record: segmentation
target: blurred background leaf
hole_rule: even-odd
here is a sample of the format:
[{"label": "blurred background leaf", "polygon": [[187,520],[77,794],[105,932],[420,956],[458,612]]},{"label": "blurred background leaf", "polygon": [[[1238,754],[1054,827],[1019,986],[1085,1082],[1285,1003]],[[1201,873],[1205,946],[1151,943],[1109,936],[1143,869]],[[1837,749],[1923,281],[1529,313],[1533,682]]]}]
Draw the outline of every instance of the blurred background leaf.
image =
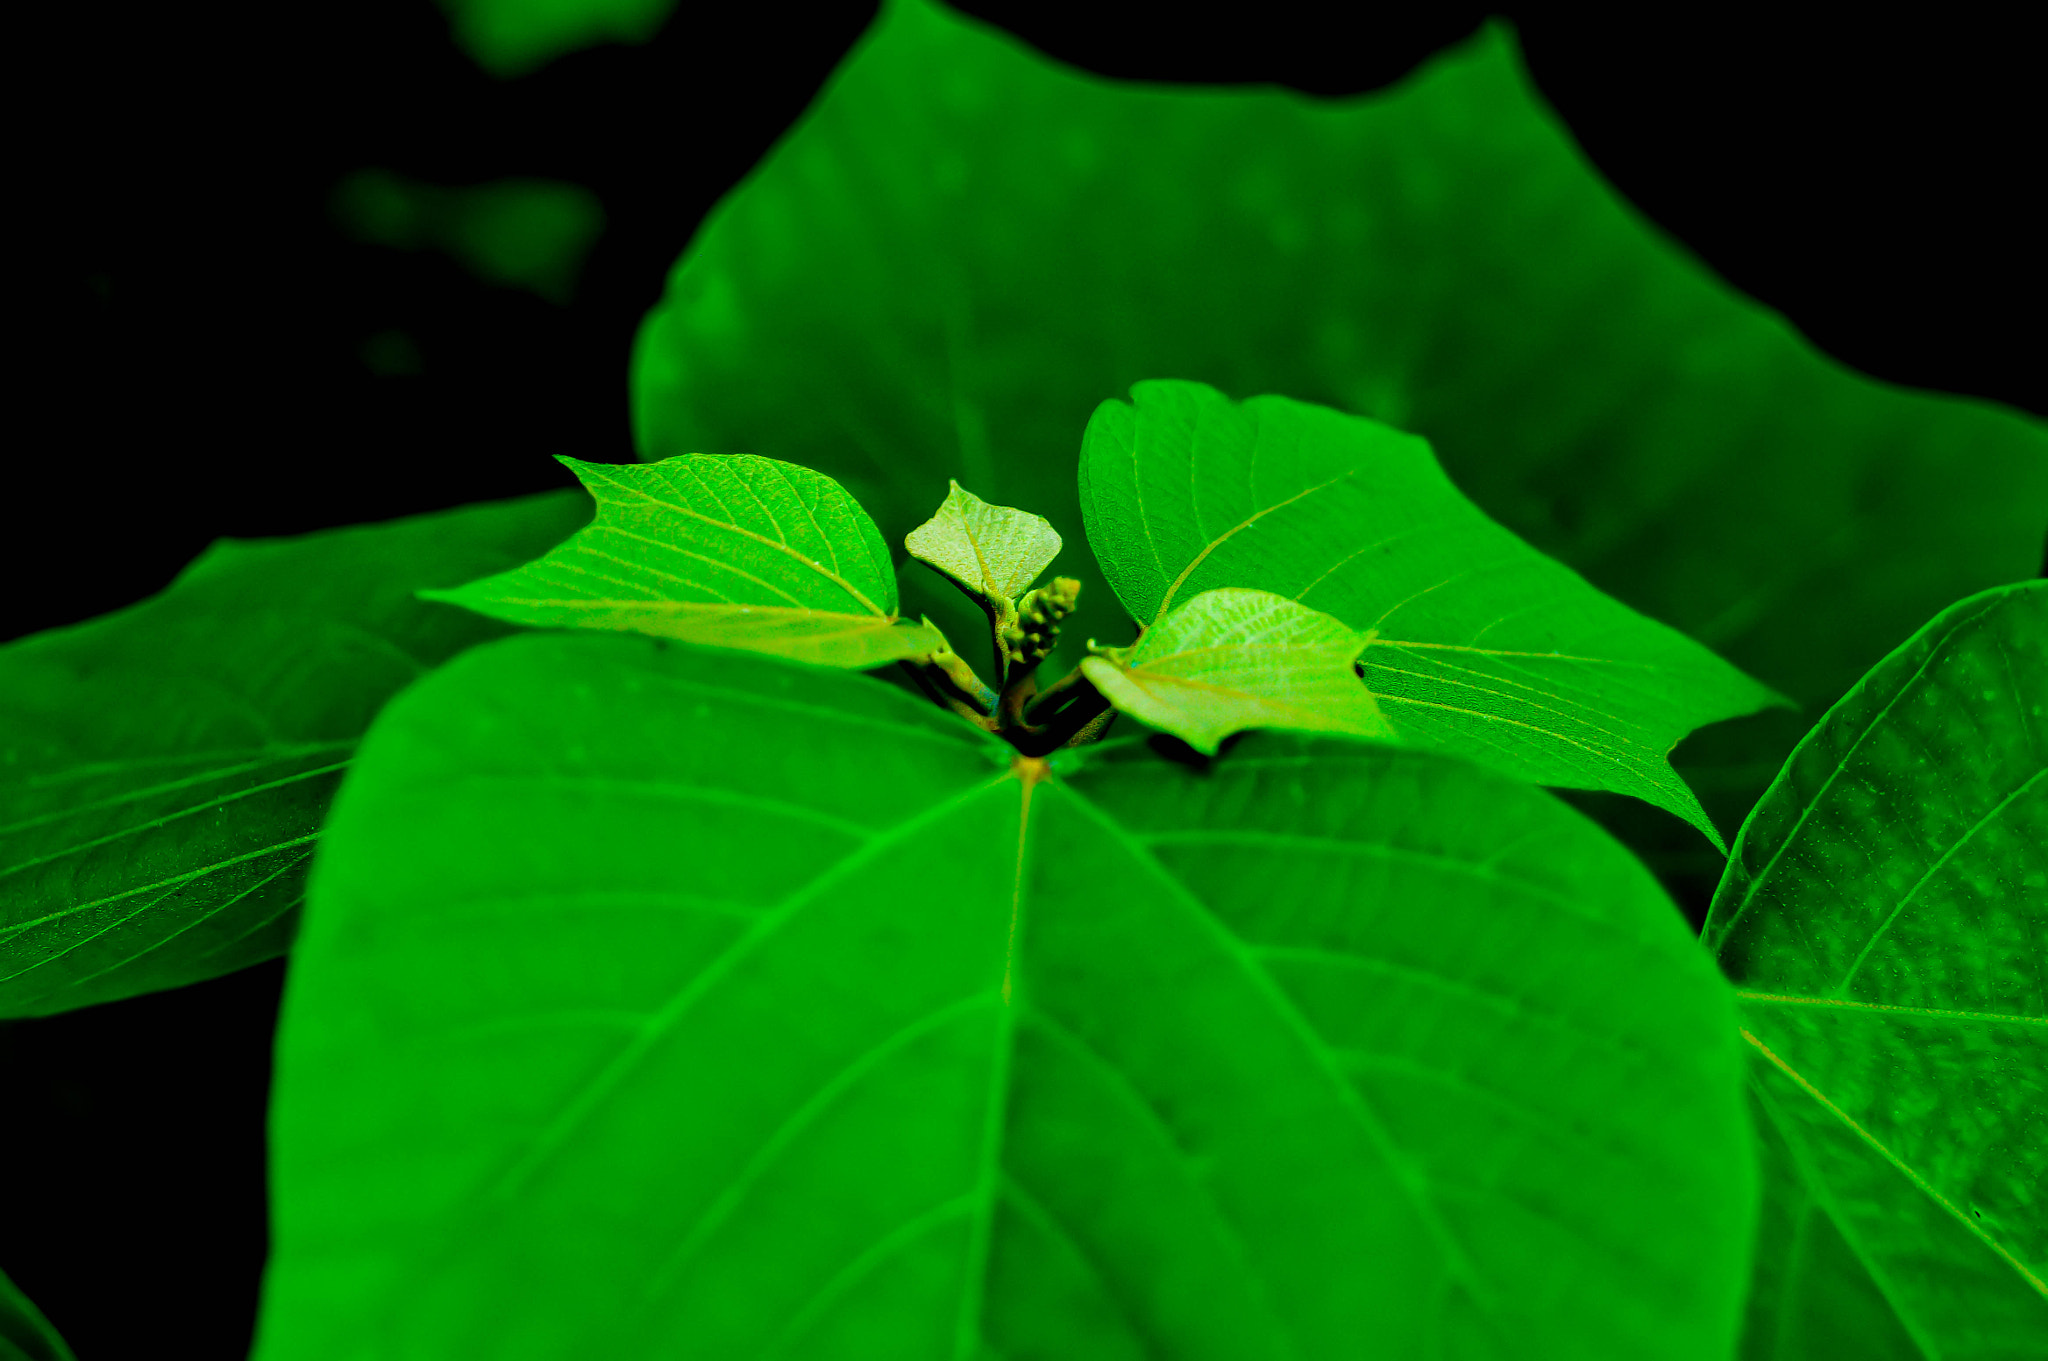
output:
[{"label": "blurred background leaf", "polygon": [[676,0],[437,0],[448,15],[454,40],[483,68],[501,79],[525,75],[559,56],[606,43],[641,44],[653,37],[676,6]]},{"label": "blurred background leaf", "polygon": [[602,206],[587,188],[559,181],[515,178],[455,188],[419,183],[387,171],[369,168],[346,177],[336,188],[333,207],[344,228],[359,240],[400,249],[439,248],[483,282],[525,289],[556,304],[568,304],[586,257],[606,225]]},{"label": "blurred background leaf", "polygon": [[4,1273],[0,1273],[0,1361],[74,1361],[73,1353],[35,1306]]}]

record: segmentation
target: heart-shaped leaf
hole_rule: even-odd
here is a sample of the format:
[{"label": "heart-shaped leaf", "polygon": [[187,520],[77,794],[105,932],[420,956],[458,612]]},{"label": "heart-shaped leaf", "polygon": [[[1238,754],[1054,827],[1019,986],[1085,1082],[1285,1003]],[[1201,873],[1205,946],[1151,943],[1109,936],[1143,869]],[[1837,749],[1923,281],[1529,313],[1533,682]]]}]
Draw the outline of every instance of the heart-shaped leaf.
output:
[{"label": "heart-shaped leaf", "polygon": [[1311,1358],[1458,1355],[1639,1357],[1720,1359],[1735,1340],[1754,1194],[1731,995],[1649,874],[1595,827],[1542,791],[1421,752],[1255,734],[1209,773],[1155,759],[1142,741],[1062,753],[1049,768],[883,684],[629,638],[558,634],[511,639],[430,677],[387,710],[337,802],[286,997],[273,1121],[276,1229],[258,1361],[355,1356],[746,1356]]},{"label": "heart-shaped leaf", "polygon": [[1424,441],[1374,421],[1274,396],[1235,403],[1200,383],[1147,381],[1134,387],[1132,403],[1104,402],[1089,425],[1081,466],[1083,512],[1095,552],[1119,598],[1142,624],[1157,626],[1168,610],[1197,592],[1230,584],[1273,592],[1326,612],[1363,635],[1362,673],[1391,732],[1407,743],[1446,750],[1539,783],[1631,793],[1691,821],[1719,844],[1713,827],[1666,757],[1678,740],[1703,724],[1754,711],[1777,697],[1701,646],[1614,601],[1487,518],[1450,484]]},{"label": "heart-shaped leaf", "polygon": [[1063,546],[1059,535],[1044,517],[983,501],[953,482],[946,500],[932,518],[909,533],[905,544],[913,556],[949,576],[999,620],[1014,618],[1014,602],[1055,559]]},{"label": "heart-shaped leaf", "polygon": [[534,563],[456,588],[422,594],[519,624],[632,631],[719,647],[767,653],[818,665],[861,668],[931,652],[945,641],[930,625],[898,620],[894,569],[873,521],[835,481],[808,469],[759,457],[692,454],[651,465],[609,465],[562,458],[598,501],[593,523]]},{"label": "heart-shaped leaf", "polygon": [[[1791,1357],[1883,1355],[1867,1338],[1910,1339],[1912,1357],[1985,1358],[2036,1355],[2048,1336],[2048,917],[2048,582],[2036,581],[1979,594],[1946,610],[1874,669],[1803,741],[1742,829],[1704,934],[1739,987],[1771,1179],[1750,1328],[1752,1356]],[[1778,1338],[1803,1339],[1797,1348],[1770,1349]]]},{"label": "heart-shaped leaf", "polygon": [[414,598],[417,588],[449,584],[526,559],[569,534],[590,512],[581,493],[564,492],[293,539],[217,542],[159,596],[103,618],[25,638],[0,649],[0,1016],[40,1015],[207,979],[282,954],[295,927],[306,867],[336,782],[375,711],[405,683],[469,645],[505,634],[503,626]]},{"label": "heart-shaped leaf", "polygon": [[1333,617],[1268,592],[1217,588],[1189,599],[1124,653],[1083,659],[1082,672],[1117,709],[1184,739],[1199,751],[1213,755],[1225,735],[1259,727],[1340,733],[1393,740],[1396,734],[1358,678],[1353,664],[1368,639]]}]

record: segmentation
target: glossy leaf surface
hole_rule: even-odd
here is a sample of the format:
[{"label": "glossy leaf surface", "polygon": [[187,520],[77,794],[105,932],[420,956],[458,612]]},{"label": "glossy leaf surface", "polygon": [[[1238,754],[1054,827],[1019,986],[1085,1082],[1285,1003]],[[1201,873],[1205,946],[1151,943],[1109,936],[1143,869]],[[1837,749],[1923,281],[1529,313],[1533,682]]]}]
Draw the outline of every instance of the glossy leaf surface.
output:
[{"label": "glossy leaf surface", "polygon": [[1858,1335],[1908,1339],[1906,1355],[1939,1358],[2022,1357],[2048,1337],[2048,923],[2048,581],[1983,592],[1946,610],[1871,672],[1805,739],[1742,831],[1704,932],[1742,994],[1745,1036],[1753,1050],[1753,1093],[1776,1155],[1768,1195],[1786,1230],[1766,1235],[1749,1355],[1787,1358],[1844,1355]]},{"label": "glossy leaf surface", "polygon": [[1199,751],[1213,755],[1224,736],[1253,727],[1342,733],[1393,740],[1396,734],[1353,668],[1367,638],[1332,617],[1267,592],[1220,588],[1192,597],[1146,633],[1124,658],[1089,657],[1080,664],[1087,677],[1117,709],[1182,738]]},{"label": "glossy leaf surface", "polygon": [[808,469],[748,455],[687,455],[650,466],[590,463],[562,457],[598,502],[595,521],[540,559],[492,577],[425,596],[527,625],[633,631],[732,649],[764,652],[819,665],[860,668],[930,652],[945,641],[928,626],[898,620],[894,567],[872,520],[836,482]]},{"label": "glossy leaf surface", "polygon": [[292,539],[217,542],[157,597],[97,620],[32,636],[0,648],[0,1016],[44,1014],[205,979],[281,954],[294,930],[306,863],[336,783],[369,719],[394,691],[463,648],[506,632],[500,625],[413,597],[415,591],[514,564],[567,535],[590,511],[586,497],[564,492]]},{"label": "glossy leaf surface", "polygon": [[[2039,423],[1985,404],[1905,391],[1854,375],[1816,353],[1782,319],[1734,293],[1641,218],[1597,177],[1529,83],[1505,29],[1496,25],[1380,96],[1328,101],[1270,89],[1187,89],[1093,79],[925,0],[893,0],[805,118],[706,220],[638,339],[632,396],[643,458],[700,449],[757,451],[822,469],[848,484],[893,536],[919,523],[948,475],[994,500],[1043,512],[1071,544],[1081,524],[1072,460],[1091,410],[1145,378],[1201,379],[1238,398],[1277,392],[1377,418],[1427,437],[1458,487],[1501,523],[1632,607],[1697,639],[1818,714],[1918,625],[1956,598],[2038,571],[2048,507],[2048,442]],[[1719,752],[1738,815],[1770,779],[1802,724],[1778,743],[1759,727]],[[1088,602],[1103,599],[1093,570],[1076,562]]]},{"label": "glossy leaf surface", "polygon": [[1734,1341],[1754,1197],[1730,995],[1651,878],[1601,832],[1543,792],[1429,754],[1254,734],[1206,776],[1116,743],[1050,770],[888,686],[632,637],[522,637],[470,654],[400,697],[376,728],[336,807],[287,993],[273,1123],[276,1236],[257,1351],[260,1361],[349,1356],[703,1356],[1350,1357],[1371,1337],[1392,1356],[1573,1356],[1596,1334],[1612,1356],[1720,1358]]},{"label": "glossy leaf surface", "polygon": [[1063,541],[1045,517],[1008,507],[991,505],[966,491],[955,480],[937,513],[905,538],[911,555],[945,574],[999,616],[1004,614],[1059,554]]},{"label": "glossy leaf surface", "polygon": [[36,1307],[4,1273],[0,1273],[0,1361],[75,1361],[74,1355],[65,1342]]},{"label": "glossy leaf surface", "polygon": [[1539,783],[1627,792],[1676,813],[1715,836],[1695,797],[1667,763],[1668,751],[1693,728],[1771,704],[1772,693],[1696,643],[1626,608],[1490,520],[1450,485],[1424,441],[1370,420],[1275,396],[1235,403],[1200,383],[1144,382],[1134,387],[1132,403],[1105,401],[1089,424],[1081,464],[1082,510],[1096,554],[1125,608],[1148,626],[1198,591],[1230,584],[1273,592],[1330,614],[1363,634],[1362,676],[1400,740],[1459,754]]}]

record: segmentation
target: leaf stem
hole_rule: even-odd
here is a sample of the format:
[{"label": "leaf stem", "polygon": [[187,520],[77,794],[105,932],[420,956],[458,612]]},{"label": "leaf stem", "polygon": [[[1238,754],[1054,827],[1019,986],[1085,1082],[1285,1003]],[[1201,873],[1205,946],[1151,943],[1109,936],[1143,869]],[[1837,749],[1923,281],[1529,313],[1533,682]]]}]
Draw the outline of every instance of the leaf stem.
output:
[{"label": "leaf stem", "polygon": [[993,732],[997,726],[986,710],[994,704],[995,694],[973,676],[971,668],[966,668],[967,674],[979,688],[979,693],[972,696],[975,702],[987,697],[980,707],[962,694],[955,691],[950,670],[941,666],[930,655],[916,659],[902,659],[898,662],[928,698],[979,728]]},{"label": "leaf stem", "polygon": [[1036,671],[1038,664],[1036,660],[1013,664],[1003,690],[998,708],[998,730],[1005,734],[1028,732],[1033,730],[1025,718],[1025,708],[1037,693]]},{"label": "leaf stem", "polygon": [[1030,705],[1033,722],[1023,720],[1020,713],[1030,699],[1019,705],[1020,719],[1014,726],[1005,726],[999,731],[1026,755],[1040,756],[1063,747],[1084,745],[1098,739],[1115,715],[1108,702],[1077,667],[1038,696],[1038,703]]}]

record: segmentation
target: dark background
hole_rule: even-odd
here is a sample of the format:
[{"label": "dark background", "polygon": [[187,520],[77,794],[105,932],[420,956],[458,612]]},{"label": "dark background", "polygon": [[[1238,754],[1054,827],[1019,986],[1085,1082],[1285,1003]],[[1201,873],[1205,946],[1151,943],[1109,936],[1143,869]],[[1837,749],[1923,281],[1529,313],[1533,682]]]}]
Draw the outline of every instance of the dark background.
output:
[{"label": "dark background", "polygon": [[[574,54],[516,82],[490,79],[458,52],[430,0],[38,7],[12,41],[10,74],[31,96],[17,118],[17,219],[31,230],[12,273],[20,331],[14,442],[0,506],[0,639],[75,621],[153,593],[214,536],[294,533],[569,484],[550,454],[628,460],[625,360],[634,328],[699,219],[794,119],[873,13],[869,4],[717,6],[686,1],[655,43]],[[1735,285],[1777,308],[1836,358],[1889,381],[1987,397],[2045,414],[2038,203],[2044,99],[2019,8],[2003,23],[1953,7],[1832,27],[1681,5],[1600,20],[1510,4],[1538,84],[1620,191]],[[90,1361],[135,1357],[240,1358],[248,1345],[264,1248],[263,1112],[281,963],[198,987],[0,1029],[0,1262]],[[1327,96],[1377,89],[1478,24],[1486,9],[1430,5],[1380,9],[1265,3],[1191,27],[1184,6],[970,3],[1055,56],[1109,75],[1159,80],[1276,81]],[[369,165],[448,185],[522,174],[573,180],[597,192],[611,220],[569,307],[477,282],[445,257],[351,243],[332,225],[326,204],[339,177]],[[362,359],[367,338],[395,329],[412,336],[424,360],[420,374],[379,376]]]}]

